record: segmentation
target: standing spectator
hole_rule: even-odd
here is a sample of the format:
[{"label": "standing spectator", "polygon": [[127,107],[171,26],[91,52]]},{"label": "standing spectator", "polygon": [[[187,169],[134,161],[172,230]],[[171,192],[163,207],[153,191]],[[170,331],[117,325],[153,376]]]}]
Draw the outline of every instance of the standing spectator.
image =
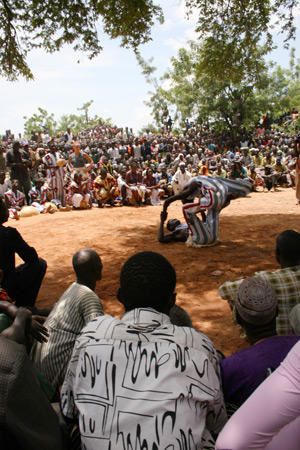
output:
[{"label": "standing spectator", "polygon": [[31,183],[30,178],[29,171],[31,164],[28,154],[22,150],[20,144],[17,140],[13,145],[12,149],[7,151],[6,156],[6,164],[10,171],[10,176],[11,180],[15,179],[19,181],[19,186],[23,191],[26,197],[27,204],[29,204],[29,198],[28,194],[31,188]]},{"label": "standing spectator", "polygon": [[2,145],[0,145],[0,172],[5,172],[6,170],[6,163],[5,158],[3,154],[4,153],[4,149]]},{"label": "standing spectator", "polygon": [[64,179],[64,167],[58,165],[58,161],[60,160],[60,156],[55,146],[51,144],[50,150],[43,158],[43,162],[47,170],[47,180],[49,188],[52,192],[52,198],[60,201],[63,206],[65,205]]},{"label": "standing spectator", "polygon": [[179,162],[179,167],[173,177],[172,183],[172,187],[175,195],[179,194],[187,184],[190,180],[192,177],[191,173],[186,170],[186,167],[184,162]]}]

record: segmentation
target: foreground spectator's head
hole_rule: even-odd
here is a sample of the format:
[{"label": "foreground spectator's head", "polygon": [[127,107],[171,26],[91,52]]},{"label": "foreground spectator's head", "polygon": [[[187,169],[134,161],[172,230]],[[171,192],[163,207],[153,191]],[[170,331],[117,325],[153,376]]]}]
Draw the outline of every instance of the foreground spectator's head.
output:
[{"label": "foreground spectator's head", "polygon": [[141,252],[134,255],[127,260],[122,268],[120,276],[120,286],[118,294],[118,298],[123,304],[126,310],[129,311],[135,308],[152,308],[162,313],[169,314],[170,309],[174,305],[176,297],[175,291],[176,283],[176,274],[175,270],[168,260],[160,254],[153,252]]},{"label": "foreground spectator's head", "polygon": [[290,310],[289,319],[290,323],[293,330],[296,335],[300,335],[300,304],[297,304],[297,305],[293,307],[291,311]]},{"label": "foreground spectator's head", "polygon": [[89,248],[85,248],[80,250],[75,253],[72,260],[73,268],[76,274],[77,280],[78,283],[83,284],[89,287],[94,288],[97,281],[101,279],[102,273],[102,263],[100,258],[97,252]]},{"label": "foreground spectator's head", "polygon": [[252,278],[247,278],[240,284],[235,305],[237,322],[242,326],[246,333],[248,340],[252,343],[264,338],[276,335],[276,317],[278,312],[276,295],[271,285],[266,281],[259,277],[250,277]]},{"label": "foreground spectator's head", "polygon": [[300,234],[294,230],[287,230],[278,235],[276,242],[276,257],[278,262],[282,268],[291,267],[298,265],[300,265]]},{"label": "foreground spectator's head", "polygon": [[7,221],[9,217],[9,212],[4,199],[0,198],[0,225],[1,225]]}]

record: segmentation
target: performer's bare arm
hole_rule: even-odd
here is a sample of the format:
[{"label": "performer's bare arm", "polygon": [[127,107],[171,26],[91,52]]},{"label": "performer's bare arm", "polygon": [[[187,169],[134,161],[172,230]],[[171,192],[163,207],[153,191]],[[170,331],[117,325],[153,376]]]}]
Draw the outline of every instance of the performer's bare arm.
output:
[{"label": "performer's bare arm", "polygon": [[183,200],[187,198],[193,194],[196,189],[198,185],[196,183],[192,182],[190,185],[183,189],[183,191],[176,195],[170,197],[165,200],[163,207],[163,211],[167,211],[168,208],[170,204],[178,200]]}]

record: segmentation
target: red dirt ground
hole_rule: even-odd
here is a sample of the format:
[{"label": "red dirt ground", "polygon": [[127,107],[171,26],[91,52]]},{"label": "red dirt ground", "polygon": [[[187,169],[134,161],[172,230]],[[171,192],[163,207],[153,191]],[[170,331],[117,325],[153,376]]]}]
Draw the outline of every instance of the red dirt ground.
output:
[{"label": "red dirt ground", "polygon": [[[177,303],[183,307],[190,313],[195,327],[208,335],[217,347],[227,355],[247,345],[240,337],[240,329],[232,323],[230,311],[226,303],[218,297],[217,288],[225,281],[251,275],[254,271],[277,269],[277,264],[274,257],[274,245],[276,236],[285,229],[300,229],[299,215],[300,207],[296,205],[295,191],[290,189],[272,193],[253,193],[248,198],[235,200],[221,215],[220,228],[220,237],[221,243],[217,246],[205,249],[187,248],[183,242],[165,245],[158,242],[156,237],[161,207],[134,207],[95,209],[89,211],[76,211],[24,218],[18,222],[10,221],[9,225],[16,226],[26,240],[37,249],[38,253],[48,261],[48,270],[38,300],[38,307],[52,306],[74,278],[71,266],[71,257],[76,250],[83,247],[92,247],[100,253],[104,264],[103,278],[97,287],[97,293],[104,303],[105,312],[114,315],[121,315],[122,307],[116,298],[120,267],[128,257],[138,251],[149,250],[160,252],[168,258],[176,269],[178,278],[177,291]],[[169,218],[176,217],[182,219],[180,203],[175,203],[169,209]],[[213,274],[217,270],[223,272],[217,276]]]}]

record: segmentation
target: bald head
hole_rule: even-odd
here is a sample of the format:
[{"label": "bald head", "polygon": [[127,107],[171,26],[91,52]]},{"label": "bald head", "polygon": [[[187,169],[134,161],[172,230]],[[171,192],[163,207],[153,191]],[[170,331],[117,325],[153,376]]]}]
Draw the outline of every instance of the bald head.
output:
[{"label": "bald head", "polygon": [[78,251],[74,254],[72,261],[73,267],[77,277],[77,281],[90,287],[91,284],[95,285],[97,280],[101,279],[102,268],[102,264],[101,259],[96,251],[90,248],[86,248]]}]

